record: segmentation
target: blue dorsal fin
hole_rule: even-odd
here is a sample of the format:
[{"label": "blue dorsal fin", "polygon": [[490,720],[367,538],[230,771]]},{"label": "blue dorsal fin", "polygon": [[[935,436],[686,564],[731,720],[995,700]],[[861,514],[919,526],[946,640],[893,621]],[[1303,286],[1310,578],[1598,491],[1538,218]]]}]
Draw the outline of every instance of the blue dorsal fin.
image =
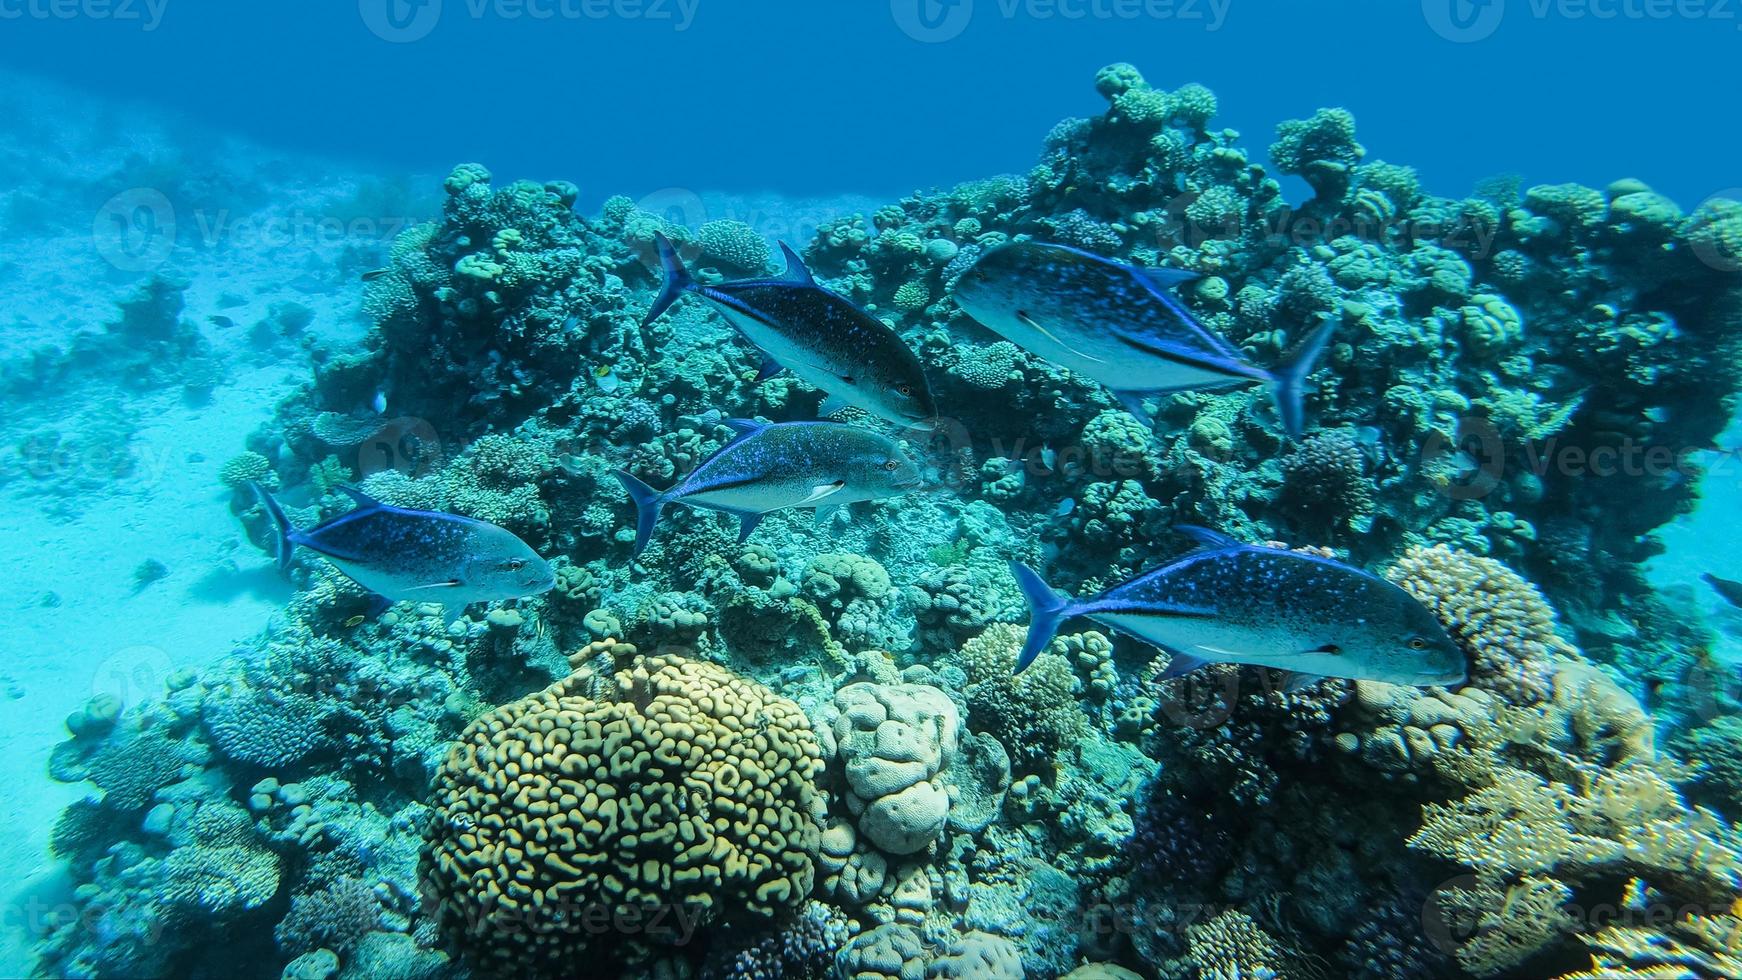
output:
[{"label": "blue dorsal fin", "polygon": [[336,485],[332,488],[348,496],[360,507],[375,508],[379,509],[387,506],[359,489],[348,485]]},{"label": "blue dorsal fin", "polygon": [[766,427],[766,424],[751,419],[734,418],[724,420],[724,424],[736,431],[739,437],[750,435]]},{"label": "blue dorsal fin", "polygon": [[814,279],[800,256],[785,242],[780,241],[779,245],[786,263],[786,268],[780,280],[797,285],[815,285]]},{"label": "blue dorsal fin", "polygon": [[1180,285],[1194,281],[1201,278],[1201,274],[1185,270],[1155,267],[1145,267],[1133,265],[1126,265],[1132,274],[1155,290],[1162,291],[1169,291]]},{"label": "blue dorsal fin", "polygon": [[1186,654],[1175,652],[1172,657],[1167,667],[1158,675],[1159,679],[1165,680],[1179,677],[1206,666],[1209,662]]},{"label": "blue dorsal fin", "polygon": [[1204,547],[1217,549],[1245,547],[1243,543],[1223,533],[1204,527],[1192,525],[1175,525],[1173,529],[1177,532],[1194,540]]}]

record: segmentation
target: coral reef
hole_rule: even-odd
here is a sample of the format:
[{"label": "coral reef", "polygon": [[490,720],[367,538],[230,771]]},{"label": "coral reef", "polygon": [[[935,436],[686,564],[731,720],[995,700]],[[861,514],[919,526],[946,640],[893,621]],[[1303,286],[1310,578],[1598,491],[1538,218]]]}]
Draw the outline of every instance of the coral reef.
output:
[{"label": "coral reef", "polygon": [[[646,554],[632,561],[633,519],[611,470],[668,486],[733,437],[728,418],[812,419],[821,395],[789,377],[757,380],[763,357],[699,302],[642,326],[657,285],[654,236],[669,238],[704,280],[769,273],[775,258],[754,225],[726,217],[685,228],[620,196],[584,217],[571,183],[501,182],[475,163],[451,171],[435,219],[402,232],[364,294],[367,337],[344,350],[304,337],[314,374],[217,474],[253,542],[271,550],[250,481],[282,493],[299,525],[343,512],[348,482],[395,505],[448,510],[508,526],[554,563],[557,587],[446,622],[434,604],[376,609],[359,587],[318,561],[294,569],[295,597],[257,638],[136,705],[98,697],[71,715],[50,771],[90,789],[55,824],[77,911],[41,938],[42,972],[55,975],[541,976],[591,969],[631,977],[1207,977],[1716,976],[1734,973],[1742,728],[1687,683],[1653,685],[1668,755],[1636,697],[1646,679],[1714,672],[1706,626],[1642,574],[1662,526],[1696,501],[1703,474],[1672,447],[1713,445],[1742,379],[1742,210],[1719,200],[1687,214],[1640,182],[1487,188],[1462,199],[1433,196],[1410,168],[1369,158],[1350,112],[1332,107],[1280,126],[1266,165],[1216,122],[1217,98],[1200,85],[1161,90],[1123,63],[1094,76],[1104,109],[1053,128],[1033,168],[826,219],[799,249],[818,279],[889,323],[921,357],[948,424],[904,436],[939,490],[817,515],[770,514],[749,544],[712,515],[676,511]],[[1103,631],[1061,635],[1019,675],[1023,609],[1007,563],[1026,561],[1070,594],[1090,594],[1185,552],[1172,524],[1212,525],[1245,540],[1285,541],[1386,574],[1433,611],[1470,657],[1470,683],[1453,691],[1327,679],[1294,688],[1270,671],[1223,664],[1164,680],[1169,655]],[[985,251],[1025,235],[1200,274],[1179,302],[1256,364],[1273,365],[1325,319],[1335,334],[1305,393],[1311,432],[1286,443],[1259,388],[1160,394],[1132,413],[1099,388],[988,333],[955,307],[950,287]],[[150,281],[111,326],[2,379],[16,390],[78,377],[76,365],[127,346],[125,385],[202,387],[220,381],[181,315],[183,283]],[[99,415],[22,434],[27,462],[101,441],[109,480],[131,468],[132,419]],[[306,327],[306,310],[283,306],[257,330],[275,344]],[[1291,204],[1276,175],[1299,175],[1313,195]],[[1610,924],[1583,913],[1601,905],[1636,915]]]}]

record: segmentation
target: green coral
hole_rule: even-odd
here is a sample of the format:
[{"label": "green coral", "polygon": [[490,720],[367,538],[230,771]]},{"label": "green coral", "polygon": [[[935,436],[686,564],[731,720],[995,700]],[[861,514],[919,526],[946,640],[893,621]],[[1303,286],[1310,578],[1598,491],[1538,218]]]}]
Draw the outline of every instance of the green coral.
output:
[{"label": "green coral", "polygon": [[1058,762],[1058,753],[1083,733],[1087,721],[1074,696],[1076,684],[1072,658],[1065,654],[1073,641],[1071,637],[1060,637],[1032,664],[1019,674],[1013,670],[1026,633],[1022,627],[996,623],[963,645],[958,655],[969,682],[965,690],[971,728],[992,734],[1003,746],[1015,764],[1027,771],[1048,771]]},{"label": "green coral", "polygon": [[262,454],[251,451],[244,451],[226,462],[220,467],[219,480],[225,486],[234,489],[246,488],[250,483],[259,482],[269,490],[278,489],[278,477],[272,469],[270,460]]},{"label": "green coral", "polygon": [[741,221],[725,219],[704,223],[698,231],[697,239],[705,259],[722,264],[730,269],[746,273],[760,273],[769,265],[771,253],[766,240],[751,226]]},{"label": "green coral", "polygon": [[1340,198],[1349,185],[1353,170],[1366,151],[1355,139],[1355,121],[1352,114],[1342,108],[1325,108],[1317,111],[1308,120],[1287,120],[1277,126],[1277,139],[1269,149],[1271,159],[1281,173],[1299,175],[1308,182],[1321,197]]}]

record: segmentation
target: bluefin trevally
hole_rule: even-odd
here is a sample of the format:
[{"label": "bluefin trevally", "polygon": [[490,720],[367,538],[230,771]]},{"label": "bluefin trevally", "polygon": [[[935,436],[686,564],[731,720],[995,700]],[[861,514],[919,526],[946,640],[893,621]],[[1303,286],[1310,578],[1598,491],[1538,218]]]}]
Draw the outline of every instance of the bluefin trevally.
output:
[{"label": "bluefin trevally", "polygon": [[278,563],[283,570],[289,567],[296,546],[316,552],[362,586],[389,600],[440,602],[451,622],[470,603],[515,598],[543,593],[554,586],[554,574],[549,564],[518,536],[494,524],[454,514],[398,508],[386,505],[351,487],[336,487],[357,502],[355,508],[305,531],[294,529],[277,501],[258,483],[253,488],[273,521],[278,532]]},{"label": "bluefin trevally", "polygon": [[826,507],[895,496],[916,488],[923,478],[919,467],[888,437],[861,427],[829,422],[794,422],[765,424],[744,420],[730,420],[738,435],[670,488],[660,493],[622,469],[615,472],[637,507],[637,533],[634,552],[638,557],[647,546],[663,506],[676,503],[720,511],[740,518],[740,541],[745,540],[765,514],[785,508]]},{"label": "bluefin trevally", "polygon": [[919,359],[887,324],[816,282],[798,255],[783,242],[779,244],[788,265],[783,276],[706,285],[691,277],[670,242],[662,234],[655,239],[664,274],[664,285],[642,321],[646,327],[687,291],[711,302],[725,318],[766,355],[758,380],[764,380],[785,369],[828,395],[820,409],[825,416],[850,405],[906,427],[931,427],[938,413]]},{"label": "bluefin trevally", "polygon": [[1031,352],[1107,387],[1140,419],[1142,396],[1168,391],[1214,388],[1254,382],[1270,384],[1283,426],[1290,436],[1298,437],[1304,428],[1302,388],[1334,329],[1333,319],[1319,325],[1288,364],[1273,371],[1252,364],[1200,322],[1172,292],[1174,287],[1198,278],[1195,272],[1130,265],[1067,246],[1020,240],[989,250],[956,281],[952,291],[956,304],[981,324]]},{"label": "bluefin trevally", "polygon": [[1459,685],[1467,678],[1467,657],[1430,611],[1396,584],[1363,570],[1322,557],[1273,548],[1246,545],[1207,528],[1176,527],[1204,545],[1202,549],[1088,599],[1076,600],[1055,592],[1030,567],[1013,562],[1011,568],[1031,611],[1027,640],[1016,665],[1019,672],[1046,648],[1064,620],[1082,615],[1171,653],[1173,659],[1161,676],[1174,677],[1214,661],[1275,667],[1301,677],[1331,676],[1417,686]]}]

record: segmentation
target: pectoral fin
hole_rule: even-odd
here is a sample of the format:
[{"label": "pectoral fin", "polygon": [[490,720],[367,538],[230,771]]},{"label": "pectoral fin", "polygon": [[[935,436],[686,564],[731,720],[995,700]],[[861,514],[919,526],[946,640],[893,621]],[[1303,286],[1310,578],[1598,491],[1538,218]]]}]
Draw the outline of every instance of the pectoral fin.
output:
[{"label": "pectoral fin", "polygon": [[806,499],[795,505],[801,507],[810,506],[842,490],[846,485],[845,481],[836,481],[813,487]]},{"label": "pectoral fin", "polygon": [[1085,354],[1073,348],[1044,327],[1040,323],[1027,313],[1019,311],[1015,314],[1019,320],[1029,327],[1065,349],[1076,356],[1097,363],[1107,363],[1102,359]]},{"label": "pectoral fin", "polygon": [[1166,668],[1158,675],[1160,679],[1170,679],[1179,677],[1206,666],[1209,661],[1181,653],[1175,652]]},{"label": "pectoral fin", "polygon": [[818,417],[829,417],[850,407],[846,401],[834,395],[830,394],[823,400],[818,409]]},{"label": "pectoral fin", "polygon": [[439,590],[455,588],[459,587],[463,583],[457,579],[451,579],[443,581],[414,586],[408,586],[402,591],[411,592]]},{"label": "pectoral fin", "polygon": [[765,356],[760,366],[758,373],[754,379],[757,384],[774,377],[783,371],[784,367],[774,360],[774,358]]}]

